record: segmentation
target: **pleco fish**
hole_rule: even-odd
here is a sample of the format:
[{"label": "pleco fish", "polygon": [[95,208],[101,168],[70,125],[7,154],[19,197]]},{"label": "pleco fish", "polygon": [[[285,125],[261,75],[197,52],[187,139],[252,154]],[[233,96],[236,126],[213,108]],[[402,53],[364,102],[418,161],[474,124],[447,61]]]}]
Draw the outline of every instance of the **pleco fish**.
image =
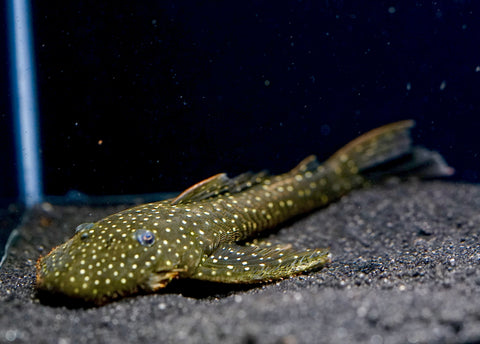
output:
[{"label": "pleco fish", "polygon": [[37,288],[43,290],[85,300],[99,305],[119,297],[141,292],[151,292],[164,288],[174,278],[187,278],[228,283],[255,283],[283,278],[321,267],[331,260],[327,249],[312,249],[296,250],[287,246],[270,246],[266,243],[238,244],[259,232],[274,227],[295,216],[326,205],[353,189],[367,186],[390,174],[402,176],[412,174],[421,177],[447,176],[453,173],[438,153],[411,145],[410,132],[414,121],[401,121],[372,130],[346,145],[321,165],[314,156],[308,157],[290,172],[275,176],[268,175],[264,172],[256,174],[246,173],[230,180],[223,172],[194,185],[173,199],[137,206],[109,216],[97,222],[78,225],[74,236],[37,261]]}]

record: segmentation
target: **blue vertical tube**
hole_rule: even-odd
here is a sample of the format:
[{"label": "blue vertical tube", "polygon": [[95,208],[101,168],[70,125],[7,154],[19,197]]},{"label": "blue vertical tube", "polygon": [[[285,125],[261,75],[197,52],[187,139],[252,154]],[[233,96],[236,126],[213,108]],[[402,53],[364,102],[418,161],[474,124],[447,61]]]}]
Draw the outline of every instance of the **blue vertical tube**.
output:
[{"label": "blue vertical tube", "polygon": [[38,114],[37,97],[35,83],[35,71],[30,4],[28,0],[7,0],[7,18],[9,38],[11,86],[12,94],[12,107],[14,118],[14,125],[16,146],[19,192],[20,198],[28,208],[42,201],[42,178],[40,156]]}]

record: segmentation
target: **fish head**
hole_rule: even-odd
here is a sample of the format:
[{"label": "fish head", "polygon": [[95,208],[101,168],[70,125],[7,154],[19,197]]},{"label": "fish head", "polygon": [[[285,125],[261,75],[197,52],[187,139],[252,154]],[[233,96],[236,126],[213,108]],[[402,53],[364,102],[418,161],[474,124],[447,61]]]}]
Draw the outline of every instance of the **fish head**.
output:
[{"label": "fish head", "polygon": [[77,226],[75,235],[71,239],[55,248],[48,254],[37,261],[37,289],[53,293],[57,293],[100,305],[118,297],[133,294],[143,290],[149,292],[164,287],[182,271],[178,267],[178,261],[170,248],[165,247],[164,241],[158,238],[158,229],[123,227],[116,221],[107,218],[96,223],[87,223]]}]

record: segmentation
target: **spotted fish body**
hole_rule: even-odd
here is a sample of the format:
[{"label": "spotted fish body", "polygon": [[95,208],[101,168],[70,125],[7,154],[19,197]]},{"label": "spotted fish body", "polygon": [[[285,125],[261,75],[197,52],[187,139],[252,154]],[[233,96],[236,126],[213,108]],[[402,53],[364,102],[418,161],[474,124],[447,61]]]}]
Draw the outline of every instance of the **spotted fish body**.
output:
[{"label": "spotted fish body", "polygon": [[134,207],[109,216],[97,222],[80,225],[71,239],[37,261],[37,288],[100,304],[116,298],[140,292],[152,292],[164,287],[174,278],[187,278],[230,283],[253,283],[283,278],[323,266],[331,259],[326,249],[295,250],[287,246],[270,246],[266,244],[239,244],[261,231],[272,228],[293,217],[330,203],[349,191],[369,184],[379,176],[375,174],[375,167],[409,154],[415,157],[393,169],[396,174],[415,169],[426,175],[449,175],[451,170],[436,152],[412,149],[409,131],[413,125],[413,121],[403,121],[379,128],[361,136],[337,152],[323,164],[319,164],[314,156],[308,157],[290,172],[272,177],[264,173],[255,174],[247,173],[230,180],[225,174],[218,174],[189,188],[176,198]]}]

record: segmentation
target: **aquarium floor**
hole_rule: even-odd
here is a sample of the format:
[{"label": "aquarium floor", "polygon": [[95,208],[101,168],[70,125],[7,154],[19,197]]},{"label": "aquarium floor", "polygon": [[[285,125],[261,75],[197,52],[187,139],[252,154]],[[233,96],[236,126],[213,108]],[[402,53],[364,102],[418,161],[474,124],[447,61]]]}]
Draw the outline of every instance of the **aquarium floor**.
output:
[{"label": "aquarium floor", "polygon": [[270,237],[273,242],[292,243],[298,247],[331,247],[333,262],[322,270],[269,284],[249,286],[234,286],[178,280],[161,293],[128,298],[97,308],[80,308],[55,299],[39,299],[34,290],[34,265],[38,256],[69,237],[79,223],[93,221],[122,208],[121,206],[93,207],[53,206],[46,204],[32,212],[19,228],[19,238],[0,271],[0,342],[61,343],[320,343],[461,343],[480,342],[480,186],[435,181],[392,184],[354,192],[336,203],[282,227]]}]

